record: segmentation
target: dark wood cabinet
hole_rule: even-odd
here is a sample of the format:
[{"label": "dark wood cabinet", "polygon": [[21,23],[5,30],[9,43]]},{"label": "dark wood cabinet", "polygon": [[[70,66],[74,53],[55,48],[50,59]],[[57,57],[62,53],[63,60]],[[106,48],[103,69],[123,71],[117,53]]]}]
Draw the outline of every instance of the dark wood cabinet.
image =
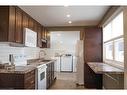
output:
[{"label": "dark wood cabinet", "polygon": [[38,44],[38,47],[42,47],[42,43],[41,38],[42,40],[41,35],[41,25],[38,25],[38,29],[37,33],[38,31],[37,35],[38,34],[37,36],[38,40],[37,38],[38,42],[37,40]]},{"label": "dark wood cabinet", "polygon": [[38,24],[34,19],[33,31],[37,32],[38,30]]},{"label": "dark wood cabinet", "polygon": [[23,13],[23,22],[22,23],[23,29],[26,28],[28,28],[28,23],[29,19],[28,15],[24,12]]},{"label": "dark wood cabinet", "polygon": [[103,46],[102,41],[102,29],[97,27],[87,27],[89,28],[85,28],[84,35],[84,56],[85,54],[84,58],[85,56],[84,60],[85,64],[84,62],[84,81],[85,87],[90,88],[94,88],[101,89],[102,87],[102,75],[100,74],[95,74],[91,68],[87,65],[87,62],[102,62],[102,56],[103,58],[102,49],[103,51],[102,46]]},{"label": "dark wood cabinet", "polygon": [[18,73],[20,74],[16,73],[18,74],[14,73],[0,73],[0,89],[35,89],[35,70],[33,70],[27,73],[22,74]]},{"label": "dark wood cabinet", "polygon": [[[48,33],[45,27],[44,27],[30,16],[25,12],[23,10],[16,6],[0,6],[0,22],[1,20],[0,27],[0,41],[3,42],[13,42],[17,43],[24,44],[24,28],[28,28],[36,32],[37,32],[37,46],[39,47],[46,48],[50,46],[49,43],[50,45],[49,41],[50,41],[47,33]],[[44,43],[40,40],[42,39],[49,40]]]},{"label": "dark wood cabinet", "polygon": [[50,33],[51,32],[47,31],[47,48],[50,48]]},{"label": "dark wood cabinet", "polygon": [[41,39],[45,40],[45,42],[42,41],[41,44],[42,42],[42,48],[50,48],[50,34],[49,36],[50,32],[48,31],[47,30],[45,27],[42,27],[41,30]]},{"label": "dark wood cabinet", "polygon": [[84,33],[85,37],[84,42],[85,48],[84,46],[85,52],[84,51],[85,55],[85,62],[102,62],[102,57],[103,57],[102,53],[103,47],[102,49],[103,44],[102,39],[103,35],[102,34],[102,30],[103,29],[94,27],[92,28],[85,28],[85,35]]},{"label": "dark wood cabinet", "polygon": [[29,18],[28,25],[29,29],[34,30],[34,21],[30,16]]},{"label": "dark wood cabinet", "polygon": [[10,7],[9,10],[9,21],[8,19],[9,23],[8,27],[9,25],[8,36],[8,41],[13,42],[15,42],[15,24],[16,26],[15,18],[15,12],[16,14],[15,10],[16,12],[15,7]]},{"label": "dark wood cabinet", "polygon": [[19,43],[23,43],[23,33],[22,20],[22,13],[21,8],[20,10],[17,6],[16,8],[16,15],[15,19],[16,23],[15,30],[15,42]]},{"label": "dark wood cabinet", "polygon": [[41,38],[44,39],[44,27],[42,27],[41,30]]},{"label": "dark wood cabinet", "polygon": [[87,65],[89,64],[84,64],[84,72],[85,70],[84,75],[84,83],[86,88],[98,89],[102,89],[103,82],[102,78],[102,74],[97,74]]},{"label": "dark wood cabinet", "polygon": [[15,8],[14,7],[10,7],[10,8],[7,6],[0,6],[0,41],[5,42],[9,41],[14,42],[15,42]]},{"label": "dark wood cabinet", "polygon": [[47,78],[46,76],[47,80],[47,89],[51,87],[54,82],[55,78],[54,80],[54,62],[50,62],[52,63],[47,64]]}]

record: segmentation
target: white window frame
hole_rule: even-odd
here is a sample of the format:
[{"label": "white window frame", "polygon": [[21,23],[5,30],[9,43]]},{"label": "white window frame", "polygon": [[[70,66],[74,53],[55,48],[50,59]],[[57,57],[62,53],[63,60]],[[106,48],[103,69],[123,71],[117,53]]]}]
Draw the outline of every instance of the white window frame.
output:
[{"label": "white window frame", "polygon": [[[104,62],[112,65],[120,67],[119,66],[122,68],[124,67],[124,62],[116,61],[115,58],[115,46],[114,48],[115,44],[115,40],[119,40],[119,39],[123,38],[123,42],[124,40],[124,36],[123,35],[125,34],[118,36],[104,42],[103,43],[103,60]],[[110,42],[113,42],[113,49],[112,54],[113,52],[112,56],[113,54],[113,60],[109,59],[106,59],[106,55],[105,44]],[[110,23],[112,24],[113,19]],[[119,15],[118,13],[117,17]],[[120,13],[121,13],[121,12],[120,11]]]}]

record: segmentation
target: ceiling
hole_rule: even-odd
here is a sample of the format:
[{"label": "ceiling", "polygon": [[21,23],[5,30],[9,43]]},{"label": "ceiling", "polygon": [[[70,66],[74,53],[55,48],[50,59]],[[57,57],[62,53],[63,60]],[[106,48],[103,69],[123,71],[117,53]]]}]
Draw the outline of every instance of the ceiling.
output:
[{"label": "ceiling", "polygon": [[[97,25],[100,21],[104,15],[107,10],[108,10],[109,6],[20,6],[20,8],[24,10],[24,11],[30,15],[36,20],[43,25],[46,26],[50,27],[51,26],[82,26]],[[67,14],[70,14],[70,17],[66,17]],[[70,23],[69,25],[68,21],[72,21],[71,25]]]}]

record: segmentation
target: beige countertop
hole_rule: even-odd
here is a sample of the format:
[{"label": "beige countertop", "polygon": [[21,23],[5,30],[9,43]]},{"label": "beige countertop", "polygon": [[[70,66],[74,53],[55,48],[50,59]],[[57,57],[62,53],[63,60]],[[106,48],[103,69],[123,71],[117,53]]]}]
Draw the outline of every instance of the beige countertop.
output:
[{"label": "beige countertop", "polygon": [[49,60],[51,61],[47,61],[43,62],[42,60],[38,59],[31,59],[27,61],[27,64],[33,66],[31,65],[37,66],[43,64],[48,64],[52,62],[56,61],[56,59],[47,59],[45,60]]},{"label": "beige countertop", "polygon": [[55,59],[51,59],[50,61],[46,62],[42,62],[38,59],[33,59],[28,61],[26,66],[15,66],[15,68],[10,70],[4,69],[0,69],[0,73],[10,73],[23,74],[27,73],[35,69],[36,69],[36,67],[41,65],[44,64],[48,64],[55,61]]},{"label": "beige countertop", "polygon": [[89,62],[87,63],[92,70],[96,73],[98,74],[109,73],[115,73],[119,74],[124,73],[124,70],[120,69],[105,63],[99,62]]},{"label": "beige countertop", "polygon": [[23,74],[27,73],[35,69],[35,67],[31,66],[15,66],[15,68],[10,70],[4,69],[0,69],[0,73],[10,73]]}]

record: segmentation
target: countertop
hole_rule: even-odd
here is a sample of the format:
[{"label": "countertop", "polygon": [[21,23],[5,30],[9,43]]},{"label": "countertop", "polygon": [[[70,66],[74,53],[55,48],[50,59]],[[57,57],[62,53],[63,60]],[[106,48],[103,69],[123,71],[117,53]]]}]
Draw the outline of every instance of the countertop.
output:
[{"label": "countertop", "polygon": [[36,66],[44,64],[48,64],[53,62],[57,60],[55,59],[47,59],[45,60],[49,60],[51,61],[47,61],[43,62],[43,60],[37,59],[31,59],[27,61],[27,64],[33,66],[33,65]]},{"label": "countertop", "polygon": [[89,62],[87,63],[92,70],[97,74],[110,73],[114,73],[117,74],[115,73],[120,74],[124,73],[124,70],[120,69],[105,63],[99,62]]},{"label": "countertop", "polygon": [[20,74],[24,74],[29,72],[35,69],[35,67],[31,66],[15,66],[15,68],[10,70],[4,69],[0,69],[0,73],[11,73]]},{"label": "countertop", "polygon": [[46,64],[48,64],[55,61],[55,59],[51,59],[50,61],[46,62],[42,62],[41,60],[37,59],[31,59],[33,60],[29,60],[28,59],[27,64],[26,66],[15,66],[15,68],[10,70],[4,69],[0,69],[0,73],[10,73],[23,74],[27,73],[35,69],[41,65]]}]

